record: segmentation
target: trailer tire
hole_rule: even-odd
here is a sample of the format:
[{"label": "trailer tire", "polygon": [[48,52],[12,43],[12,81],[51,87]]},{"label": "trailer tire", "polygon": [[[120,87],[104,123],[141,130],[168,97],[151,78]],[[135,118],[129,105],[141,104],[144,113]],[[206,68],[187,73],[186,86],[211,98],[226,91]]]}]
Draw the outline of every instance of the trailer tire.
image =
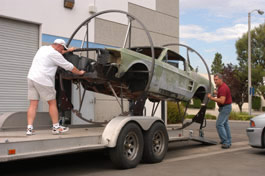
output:
[{"label": "trailer tire", "polygon": [[127,123],[122,129],[119,135],[117,142],[116,147],[110,149],[110,158],[115,166],[120,169],[126,169],[133,168],[137,166],[141,160],[143,153],[144,144],[142,131],[140,127],[135,123]]},{"label": "trailer tire", "polygon": [[164,124],[160,122],[155,122],[150,129],[144,133],[144,146],[143,161],[147,163],[156,163],[161,162],[164,158],[167,152],[168,146],[168,136],[166,128]]}]

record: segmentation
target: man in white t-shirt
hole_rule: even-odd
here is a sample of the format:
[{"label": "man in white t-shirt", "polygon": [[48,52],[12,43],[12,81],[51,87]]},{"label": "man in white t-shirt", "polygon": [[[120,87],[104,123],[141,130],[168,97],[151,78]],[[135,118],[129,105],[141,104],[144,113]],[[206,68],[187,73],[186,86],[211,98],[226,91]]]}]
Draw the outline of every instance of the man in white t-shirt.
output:
[{"label": "man in white t-shirt", "polygon": [[71,63],[66,60],[62,55],[67,52],[71,52],[76,48],[67,48],[64,40],[60,39],[56,39],[52,45],[48,46],[42,46],[37,52],[34,58],[30,69],[28,75],[28,99],[30,100],[30,104],[28,110],[27,117],[28,123],[26,135],[30,135],[34,134],[33,127],[33,123],[35,118],[38,105],[40,98],[48,102],[49,106],[49,113],[51,117],[53,125],[52,133],[57,134],[68,131],[70,128],[59,125],[58,118],[58,112],[56,100],[55,80],[55,76],[58,66],[64,69],[72,72],[78,75],[83,75],[86,71],[79,70]]}]

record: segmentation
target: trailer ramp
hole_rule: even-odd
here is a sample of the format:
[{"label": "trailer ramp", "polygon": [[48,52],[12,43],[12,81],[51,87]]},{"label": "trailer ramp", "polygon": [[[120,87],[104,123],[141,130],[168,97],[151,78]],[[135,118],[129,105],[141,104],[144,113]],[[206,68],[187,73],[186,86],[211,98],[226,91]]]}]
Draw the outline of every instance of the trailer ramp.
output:
[{"label": "trailer ramp", "polygon": [[186,130],[179,128],[181,127],[180,123],[178,126],[178,124],[176,125],[168,125],[167,128],[169,138],[169,142],[187,141],[189,140],[199,142],[203,144],[210,145],[216,145],[217,143],[216,141],[209,139],[204,136],[204,132],[201,130],[199,130],[199,132],[198,136],[195,136],[193,130]]}]

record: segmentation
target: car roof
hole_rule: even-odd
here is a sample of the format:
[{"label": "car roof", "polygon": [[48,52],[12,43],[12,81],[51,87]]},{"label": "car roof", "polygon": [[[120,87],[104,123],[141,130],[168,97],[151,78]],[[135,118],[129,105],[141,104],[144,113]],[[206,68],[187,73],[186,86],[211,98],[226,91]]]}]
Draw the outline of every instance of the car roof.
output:
[{"label": "car roof", "polygon": [[[183,56],[182,56],[176,52],[168,48],[156,46],[154,48],[155,59],[158,59],[161,54],[163,50],[168,50],[168,54],[172,56],[177,56],[178,59],[176,60],[180,60],[184,61],[185,60]],[[151,57],[152,57],[151,48],[150,46],[136,46],[138,47],[133,47],[129,48],[129,49],[145,55],[147,55]]]},{"label": "car roof", "polygon": [[[150,46],[139,46],[135,47],[127,48],[129,49],[142,54],[152,57],[151,48]],[[155,59],[159,58],[160,55],[165,48],[161,47],[154,47],[154,55]]]}]

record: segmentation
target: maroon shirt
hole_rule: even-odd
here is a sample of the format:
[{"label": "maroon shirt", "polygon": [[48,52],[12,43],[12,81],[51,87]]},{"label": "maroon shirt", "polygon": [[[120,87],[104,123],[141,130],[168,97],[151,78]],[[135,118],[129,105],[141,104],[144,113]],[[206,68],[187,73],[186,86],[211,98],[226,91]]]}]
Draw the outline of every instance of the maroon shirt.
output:
[{"label": "maroon shirt", "polygon": [[218,86],[217,94],[217,98],[221,98],[219,97],[224,96],[226,97],[225,103],[224,101],[224,104],[222,104],[218,103],[218,106],[223,106],[229,104],[233,103],[232,102],[232,99],[230,89],[224,82],[219,88]]}]

